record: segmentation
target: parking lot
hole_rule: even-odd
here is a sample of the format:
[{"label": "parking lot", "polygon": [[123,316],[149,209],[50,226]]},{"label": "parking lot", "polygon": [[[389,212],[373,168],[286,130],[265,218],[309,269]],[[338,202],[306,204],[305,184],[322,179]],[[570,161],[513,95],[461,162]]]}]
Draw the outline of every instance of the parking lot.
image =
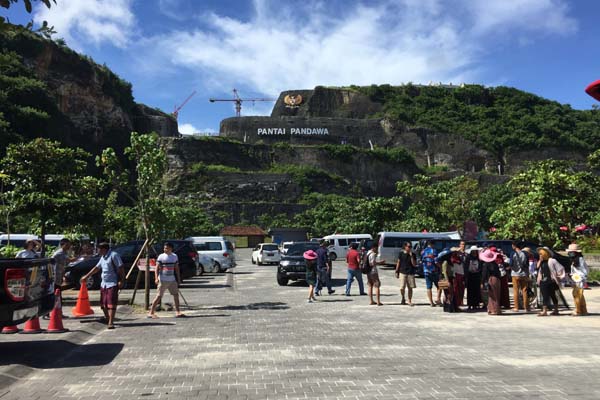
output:
[{"label": "parking lot", "polygon": [[[340,260],[334,263],[334,295],[320,297],[318,303],[306,304],[307,288],[302,282],[278,287],[275,277],[276,266],[251,266],[249,250],[239,249],[238,266],[233,273],[204,275],[184,282],[182,292],[191,307],[183,309],[189,318],[175,320],[172,312],[162,311],[159,320],[147,320],[140,307],[125,308],[115,330],[109,331],[90,319],[82,321],[69,319],[64,323],[74,331],[68,335],[0,336],[0,399],[190,399],[298,399],[302,398],[385,399],[600,399],[600,340],[600,288],[586,292],[590,317],[574,318],[565,311],[558,317],[538,318],[533,314],[507,312],[504,316],[490,317],[485,312],[449,314],[428,306],[423,281],[418,279],[415,295],[416,307],[401,306],[396,280],[389,269],[381,270],[383,307],[369,306],[367,296],[343,296],[345,265]],[[565,289],[565,297],[570,300],[570,292]],[[126,290],[121,298],[131,296]],[[354,283],[353,294],[359,294]],[[138,294],[137,304],[144,299]],[[172,302],[167,294],[165,303]]]}]

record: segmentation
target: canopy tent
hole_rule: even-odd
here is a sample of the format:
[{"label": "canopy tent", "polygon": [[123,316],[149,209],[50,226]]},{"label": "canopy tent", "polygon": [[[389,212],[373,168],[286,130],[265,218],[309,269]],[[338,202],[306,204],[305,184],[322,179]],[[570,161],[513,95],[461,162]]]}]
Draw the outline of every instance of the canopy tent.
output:
[{"label": "canopy tent", "polygon": [[600,101],[600,80],[597,80],[586,87],[585,92],[597,100]]}]

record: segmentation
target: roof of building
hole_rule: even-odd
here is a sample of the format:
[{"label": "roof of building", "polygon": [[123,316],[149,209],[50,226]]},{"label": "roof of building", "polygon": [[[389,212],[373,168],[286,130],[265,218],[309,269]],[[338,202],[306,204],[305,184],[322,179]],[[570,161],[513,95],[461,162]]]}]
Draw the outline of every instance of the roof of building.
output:
[{"label": "roof of building", "polygon": [[267,236],[266,232],[265,232],[260,228],[256,226],[227,226],[220,231],[221,235],[228,236]]}]

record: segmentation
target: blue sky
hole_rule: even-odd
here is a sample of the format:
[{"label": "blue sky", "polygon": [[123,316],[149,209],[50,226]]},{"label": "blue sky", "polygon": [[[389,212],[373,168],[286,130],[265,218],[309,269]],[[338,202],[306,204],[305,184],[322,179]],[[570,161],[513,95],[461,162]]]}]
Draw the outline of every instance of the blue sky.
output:
[{"label": "blue sky", "polygon": [[[0,12],[14,23],[49,21],[69,46],[92,57],[99,64],[105,63],[120,76],[132,83],[136,101],[170,112],[193,91],[198,92],[178,115],[182,133],[217,131],[221,119],[235,115],[231,103],[209,103],[209,97],[230,98],[232,89],[237,88],[242,97],[277,97],[281,90],[312,88],[317,85],[334,86],[357,84],[452,82],[513,86],[580,109],[589,109],[595,101],[582,91],[588,83],[600,78],[600,55],[598,50],[600,2],[593,0],[392,0],[373,1],[331,0],[297,2],[258,0],[58,0],[51,10],[39,4],[30,16],[21,3]],[[242,115],[268,115],[273,103],[244,104]]]}]

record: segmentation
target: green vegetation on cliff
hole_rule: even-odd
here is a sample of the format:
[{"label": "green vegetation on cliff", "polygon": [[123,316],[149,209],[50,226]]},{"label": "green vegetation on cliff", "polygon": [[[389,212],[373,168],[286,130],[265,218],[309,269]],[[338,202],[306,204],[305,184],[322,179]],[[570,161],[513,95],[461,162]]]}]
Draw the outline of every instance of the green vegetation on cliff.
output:
[{"label": "green vegetation on cliff", "polygon": [[383,105],[383,110],[372,117],[383,117],[412,126],[423,127],[460,135],[480,145],[500,157],[511,149],[524,149],[532,147],[552,146],[586,150],[600,148],[600,111],[595,109],[589,110],[574,110],[571,106],[558,103],[514,88],[504,87],[486,87],[478,85],[465,85],[460,87],[422,86],[409,84],[404,86],[376,85],[365,87],[350,87],[367,95],[373,101]]}]

